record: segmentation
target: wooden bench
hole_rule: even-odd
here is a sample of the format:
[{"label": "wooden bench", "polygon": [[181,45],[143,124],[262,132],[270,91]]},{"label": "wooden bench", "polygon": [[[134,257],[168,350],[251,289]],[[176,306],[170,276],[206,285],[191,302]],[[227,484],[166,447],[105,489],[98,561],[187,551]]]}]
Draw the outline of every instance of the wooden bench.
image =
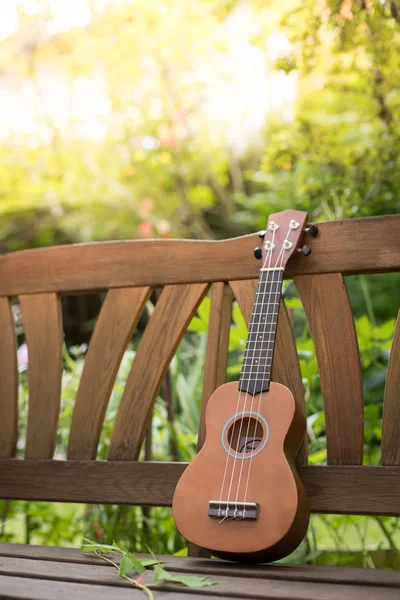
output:
[{"label": "wooden bench", "polygon": [[[225,380],[232,302],[235,297],[249,323],[259,266],[252,253],[259,239],[256,234],[225,241],[150,240],[96,243],[29,250],[0,256],[0,497],[8,499],[170,506],[175,485],[186,464],[137,461],[159,388],[176,349],[201,300],[211,288],[211,305],[201,414],[212,391]],[[382,465],[363,467],[363,387],[356,332],[343,275],[400,271],[400,215],[321,223],[309,257],[299,256],[290,261],[287,276],[294,279],[307,316],[317,356],[325,408],[328,465],[308,466],[306,444],[299,450],[298,463],[314,513],[400,516],[400,320],[395,328],[385,390],[382,435]],[[158,591],[159,597],[191,598],[202,595],[249,598],[400,598],[400,574],[396,572],[311,566],[243,566],[194,556],[190,558],[168,557],[169,567],[174,571],[211,574],[223,584],[202,590]],[[58,593],[77,598],[137,598],[141,592],[125,588],[109,567],[81,554],[79,550],[0,544],[0,597],[53,599]],[[107,290],[107,294],[90,343],[74,407],[66,460],[54,460],[61,387],[63,330],[60,295]],[[142,337],[117,414],[106,462],[95,458],[108,402],[119,365],[152,288],[164,288]],[[16,343],[11,303],[13,297],[20,298],[29,353],[29,411],[24,460],[15,458],[18,435],[18,405]],[[288,386],[304,407],[303,385],[290,320],[284,306],[280,314],[272,379]],[[204,425],[201,417],[199,445],[204,441]],[[194,547],[190,553],[200,555]]]}]

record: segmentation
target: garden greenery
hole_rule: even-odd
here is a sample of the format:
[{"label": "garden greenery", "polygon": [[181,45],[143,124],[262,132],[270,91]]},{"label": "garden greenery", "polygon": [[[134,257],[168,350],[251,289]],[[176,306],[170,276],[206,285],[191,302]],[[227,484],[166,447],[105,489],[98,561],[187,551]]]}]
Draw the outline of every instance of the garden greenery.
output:
[{"label": "garden greenery", "polygon": [[[92,18],[86,26],[59,30],[46,0],[37,16],[20,11],[18,29],[0,43],[0,66],[4,85],[30,86],[33,129],[17,129],[2,137],[0,149],[0,250],[4,252],[62,243],[143,237],[225,238],[264,229],[268,214],[288,208],[307,210],[312,221],[396,213],[400,207],[400,7],[397,0],[296,0],[263,2],[259,0],[155,0],[148,2],[126,0],[91,9]],[[59,545],[79,545],[83,534],[101,544],[116,539],[134,552],[145,552],[148,545],[156,553],[185,552],[185,543],[174,527],[169,509],[116,506],[97,506],[0,501],[0,540]],[[365,464],[379,464],[383,392],[390,347],[400,299],[400,274],[346,277],[355,318],[363,372],[365,403]],[[172,392],[162,387],[154,409],[151,440],[141,457],[150,451],[154,460],[190,460],[195,454],[210,300],[205,298],[171,364],[169,374]],[[306,540],[289,560],[394,567],[400,540],[399,521],[393,518],[313,515]],[[284,295],[294,324],[307,405],[310,464],[326,462],[325,421],[316,358],[300,302],[293,283],[286,282]],[[87,349],[79,343],[65,348],[62,399],[56,458],[65,458],[73,405]],[[98,459],[106,459],[113,424],[123,388],[139,339],[136,335],[125,354],[114,386],[98,450]],[[231,329],[228,379],[238,378],[247,330],[239,309],[235,304]],[[27,409],[27,373],[21,360],[20,385],[20,456],[23,452]],[[70,108],[63,116],[51,109],[60,105],[44,83],[46,79],[59,84]],[[94,109],[85,122],[77,96]],[[265,111],[255,100],[265,93]],[[19,325],[18,342],[23,349],[24,333]],[[95,319],[81,325],[92,331]]]}]

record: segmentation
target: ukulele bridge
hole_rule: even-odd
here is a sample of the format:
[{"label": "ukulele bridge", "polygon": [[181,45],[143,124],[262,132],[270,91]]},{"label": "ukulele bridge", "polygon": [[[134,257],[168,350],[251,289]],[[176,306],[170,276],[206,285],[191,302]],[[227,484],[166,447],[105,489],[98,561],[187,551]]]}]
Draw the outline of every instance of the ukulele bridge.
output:
[{"label": "ukulele bridge", "polygon": [[211,500],[209,504],[208,516],[212,518],[225,518],[245,520],[257,520],[258,516],[258,511],[259,505],[255,502],[224,501]]}]

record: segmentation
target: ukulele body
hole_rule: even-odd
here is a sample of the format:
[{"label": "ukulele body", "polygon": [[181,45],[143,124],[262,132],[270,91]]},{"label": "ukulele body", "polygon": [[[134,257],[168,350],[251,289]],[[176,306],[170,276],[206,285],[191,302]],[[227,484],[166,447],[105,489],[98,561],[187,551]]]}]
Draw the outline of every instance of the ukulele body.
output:
[{"label": "ukulele body", "polygon": [[[305,432],[305,419],[289,389],[279,383],[271,382],[269,391],[255,395],[252,407],[252,396],[242,391],[239,396],[237,381],[220,386],[212,395],[206,408],[206,438],[203,447],[184,472],[176,488],[173,500],[173,516],[178,529],[186,539],[222,558],[244,562],[271,562],[289,554],[297,547],[305,535],[309,521],[309,508],[306,493],[295,467],[296,454]],[[248,503],[257,504],[257,518],[240,517]],[[246,433],[247,427],[254,431],[254,441],[245,447],[240,446],[240,440]],[[236,515],[224,516],[224,502],[230,500],[236,507]],[[218,502],[221,517],[209,516],[211,501]],[[241,436],[239,422],[244,417]],[[221,488],[225,472],[225,479],[221,497]],[[250,509],[246,509],[245,515],[251,515]],[[245,499],[246,505],[238,504]]]}]

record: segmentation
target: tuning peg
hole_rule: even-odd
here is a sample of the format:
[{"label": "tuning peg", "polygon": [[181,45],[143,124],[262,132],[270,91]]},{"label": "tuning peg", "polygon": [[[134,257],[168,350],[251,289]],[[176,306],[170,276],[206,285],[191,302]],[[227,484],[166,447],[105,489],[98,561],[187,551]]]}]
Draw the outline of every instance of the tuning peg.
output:
[{"label": "tuning peg", "polygon": [[301,253],[305,256],[306,256],[310,255],[312,250],[310,245],[304,245],[303,247],[299,248],[298,252]]},{"label": "tuning peg", "polygon": [[312,236],[312,237],[316,237],[318,233],[318,225],[314,224],[307,224],[306,229],[305,227],[305,232]]},{"label": "tuning peg", "polygon": [[266,234],[266,230],[260,230],[258,233],[258,234],[260,238],[264,238]]},{"label": "tuning peg", "polygon": [[258,247],[257,246],[254,250],[254,255],[256,259],[261,259],[262,257],[262,248]]}]

